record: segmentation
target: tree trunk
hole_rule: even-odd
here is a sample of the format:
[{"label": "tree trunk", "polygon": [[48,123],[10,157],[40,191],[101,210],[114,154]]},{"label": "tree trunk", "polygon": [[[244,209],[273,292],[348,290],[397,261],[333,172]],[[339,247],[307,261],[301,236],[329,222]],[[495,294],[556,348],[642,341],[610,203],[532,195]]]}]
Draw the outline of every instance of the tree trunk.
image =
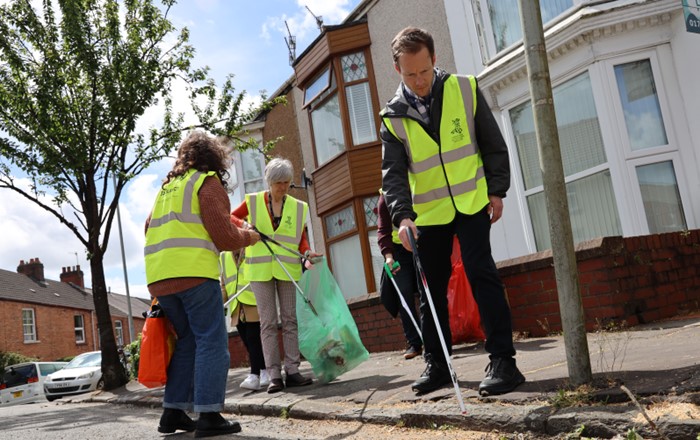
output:
[{"label": "tree trunk", "polygon": [[117,388],[127,383],[127,378],[125,370],[120,361],[115,340],[108,300],[103,265],[103,256],[98,243],[90,243],[91,252],[90,259],[93,297],[98,326],[100,344],[102,355],[102,371],[105,389],[109,390]]}]

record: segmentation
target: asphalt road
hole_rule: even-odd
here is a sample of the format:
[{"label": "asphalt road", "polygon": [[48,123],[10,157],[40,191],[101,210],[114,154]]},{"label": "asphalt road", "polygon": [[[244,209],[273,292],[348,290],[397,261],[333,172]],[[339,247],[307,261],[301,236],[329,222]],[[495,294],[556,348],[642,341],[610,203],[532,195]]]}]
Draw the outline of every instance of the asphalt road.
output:
[{"label": "asphalt road", "polygon": [[[58,401],[0,408],[0,440],[80,440],[105,439],[141,440],[146,439],[187,439],[194,438],[192,433],[179,432],[165,436],[156,432],[161,409],[99,403],[62,403]],[[472,432],[444,426],[431,429],[421,429],[367,424],[359,422],[352,422],[288,419],[278,417],[244,416],[228,416],[239,421],[243,428],[241,433],[220,438],[242,439],[317,440],[373,439],[390,440],[406,439],[485,440],[528,440],[543,437],[517,434]]]}]

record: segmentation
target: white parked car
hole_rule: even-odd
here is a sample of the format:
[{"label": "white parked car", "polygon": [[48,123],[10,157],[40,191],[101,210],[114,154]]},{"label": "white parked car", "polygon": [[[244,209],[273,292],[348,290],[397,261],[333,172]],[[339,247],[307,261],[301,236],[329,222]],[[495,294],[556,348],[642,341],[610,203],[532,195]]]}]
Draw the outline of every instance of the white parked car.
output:
[{"label": "white parked car", "polygon": [[101,351],[94,351],[81,354],[77,356],[72,360],[61,370],[49,375],[44,382],[44,387],[46,398],[50,401],[60,398],[64,396],[84,393],[104,388],[104,382],[102,378],[101,365]]},{"label": "white parked car", "polygon": [[2,407],[25,403],[41,402],[46,400],[44,393],[44,381],[48,375],[57,371],[67,365],[67,362],[25,362],[6,367],[0,380],[0,406]]}]

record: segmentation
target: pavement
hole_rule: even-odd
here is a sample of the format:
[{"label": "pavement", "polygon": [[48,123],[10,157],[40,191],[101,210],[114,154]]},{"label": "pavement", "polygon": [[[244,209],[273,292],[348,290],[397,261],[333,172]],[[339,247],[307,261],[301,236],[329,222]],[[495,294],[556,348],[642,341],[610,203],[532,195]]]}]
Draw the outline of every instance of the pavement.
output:
[{"label": "pavement", "polygon": [[[247,368],[230,369],[224,412],[247,415],[278,416],[306,419],[357,421],[368,423],[434,428],[452,426],[474,431],[497,432],[505,435],[521,433],[533,438],[559,436],[574,432],[583,425],[585,437],[608,438],[627,434],[631,428],[644,438],[700,439],[700,315],[613,331],[589,333],[587,337],[593,380],[588,386],[576,387],[571,385],[564,340],[561,335],[516,339],[517,362],[527,381],[513,392],[502,396],[480,397],[476,391],[489,359],[481,343],[467,343],[454,346],[452,359],[466,411],[461,410],[455,389],[450,385],[419,397],[411,391],[410,386],[426,367],[421,357],[405,360],[400,352],[373,353],[368,360],[328,384],[315,383],[310,386],[286,389],[282,393],[268,394],[265,390],[253,392],[241,389],[239,385],[249,372]],[[76,396],[72,400],[130,404],[160,407],[164,388],[148,389],[133,381],[123,387],[109,392],[99,391],[88,395]],[[301,373],[312,376],[310,364],[302,362]],[[631,392],[632,398],[622,389],[621,384]]]}]

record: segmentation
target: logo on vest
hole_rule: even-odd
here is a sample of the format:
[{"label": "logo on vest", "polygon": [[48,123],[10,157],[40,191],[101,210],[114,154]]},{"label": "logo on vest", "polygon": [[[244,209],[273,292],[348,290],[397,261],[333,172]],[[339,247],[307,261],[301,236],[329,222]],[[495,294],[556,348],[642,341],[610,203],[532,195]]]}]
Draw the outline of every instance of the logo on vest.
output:
[{"label": "logo on vest", "polygon": [[292,221],[291,216],[286,216],[285,221],[286,226],[291,227],[292,225]]},{"label": "logo on vest", "polygon": [[456,118],[451,121],[453,126],[453,128],[450,132],[452,135],[452,142],[457,142],[462,141],[464,137],[463,130],[461,126],[460,118]]}]

